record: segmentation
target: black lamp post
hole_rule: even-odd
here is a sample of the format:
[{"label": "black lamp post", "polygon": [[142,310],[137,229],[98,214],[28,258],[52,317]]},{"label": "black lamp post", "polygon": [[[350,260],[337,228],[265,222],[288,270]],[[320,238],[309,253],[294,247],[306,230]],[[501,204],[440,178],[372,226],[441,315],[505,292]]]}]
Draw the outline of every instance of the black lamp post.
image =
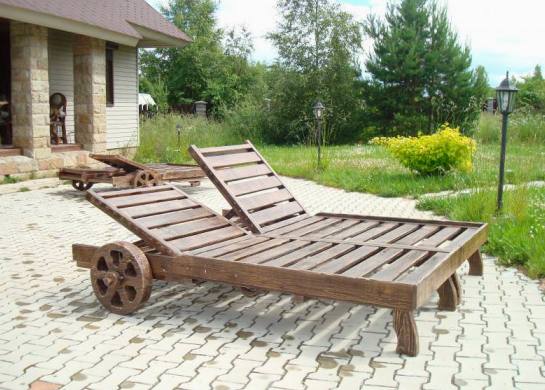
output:
[{"label": "black lamp post", "polygon": [[321,135],[322,129],[321,123],[323,115],[325,108],[321,101],[317,101],[313,108],[314,115],[317,123],[317,136],[318,158],[318,168],[320,168],[321,164],[321,145],[322,139]]},{"label": "black lamp post", "polygon": [[507,72],[505,78],[496,89],[498,106],[499,111],[502,113],[502,128],[501,151],[500,165],[499,180],[497,202],[497,212],[501,211],[503,204],[503,195],[504,179],[505,165],[506,149],[507,137],[508,115],[514,110],[515,104],[515,99],[518,89],[511,84],[509,78],[509,72]]}]

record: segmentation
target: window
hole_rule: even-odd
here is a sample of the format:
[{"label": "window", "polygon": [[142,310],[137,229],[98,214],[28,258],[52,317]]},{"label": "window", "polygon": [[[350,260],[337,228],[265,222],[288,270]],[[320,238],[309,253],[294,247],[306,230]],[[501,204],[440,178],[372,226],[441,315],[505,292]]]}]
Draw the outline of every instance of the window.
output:
[{"label": "window", "polygon": [[114,49],[108,46],[106,49],[106,102],[107,106],[114,106],[114,74],[113,63]]}]

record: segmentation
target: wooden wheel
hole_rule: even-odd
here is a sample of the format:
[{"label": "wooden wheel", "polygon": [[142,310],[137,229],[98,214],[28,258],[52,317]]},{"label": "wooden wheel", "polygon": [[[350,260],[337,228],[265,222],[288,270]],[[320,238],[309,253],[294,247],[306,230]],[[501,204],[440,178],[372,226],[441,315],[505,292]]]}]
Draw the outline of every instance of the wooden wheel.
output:
[{"label": "wooden wheel", "polygon": [[71,184],[74,189],[80,191],[85,191],[89,189],[93,186],[94,183],[88,182],[87,183],[79,180],[73,180]]},{"label": "wooden wheel", "polygon": [[156,186],[160,184],[160,182],[159,178],[156,173],[146,170],[138,170],[134,179],[134,187],[149,187]]},{"label": "wooden wheel", "polygon": [[91,279],[94,292],[101,304],[110,311],[117,314],[129,314],[139,309],[150,298],[152,283],[152,272],[148,261],[142,250],[133,244],[126,242],[114,242],[103,246],[95,251],[91,264]]}]

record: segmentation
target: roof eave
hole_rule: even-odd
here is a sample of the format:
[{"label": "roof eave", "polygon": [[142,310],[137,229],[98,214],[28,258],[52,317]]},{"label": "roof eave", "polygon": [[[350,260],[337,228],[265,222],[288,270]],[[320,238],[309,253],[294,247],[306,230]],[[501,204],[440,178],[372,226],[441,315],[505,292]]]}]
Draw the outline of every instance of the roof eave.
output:
[{"label": "roof eave", "polygon": [[0,4],[0,15],[5,18],[31,24],[33,24],[77,34],[89,36],[96,38],[114,42],[119,44],[136,47],[143,37],[138,35],[132,36],[119,33],[88,24],[65,18],[45,13],[37,12],[32,10]]},{"label": "roof eave", "polygon": [[143,48],[157,48],[176,47],[181,48],[192,42],[191,38],[184,34],[180,33],[184,37],[177,37],[165,34],[133,23],[130,23],[133,28],[141,35],[142,35],[143,39],[138,42],[138,47]]}]

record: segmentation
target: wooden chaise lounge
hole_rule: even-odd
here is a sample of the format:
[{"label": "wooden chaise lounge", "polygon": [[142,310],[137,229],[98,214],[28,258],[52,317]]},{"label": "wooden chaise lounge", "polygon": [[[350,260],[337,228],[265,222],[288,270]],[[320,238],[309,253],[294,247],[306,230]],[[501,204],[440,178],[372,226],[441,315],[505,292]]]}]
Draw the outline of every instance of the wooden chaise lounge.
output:
[{"label": "wooden chaise lounge", "polygon": [[[110,311],[121,314],[128,314],[140,308],[150,295],[152,279],[175,281],[191,279],[206,280],[228,283],[245,289],[272,290],[301,296],[348,301],[393,309],[394,326],[398,339],[397,352],[414,356],[418,353],[418,337],[414,314],[415,309],[426,303],[435,290],[439,291],[441,309],[454,310],[459,300],[460,289],[454,271],[475,249],[474,245],[459,246],[456,239],[448,241],[457,232],[473,231],[479,240],[484,239],[486,225],[461,227],[450,223],[434,222],[417,229],[393,243],[375,240],[363,243],[358,239],[284,236],[274,233],[251,233],[192,199],[179,189],[171,185],[103,192],[87,191],[87,199],[142,239],[136,243],[116,242],[99,247],[77,244],[73,245],[73,255],[79,266],[91,269],[91,281],[98,300]],[[416,242],[416,236],[429,238]]]},{"label": "wooden chaise lounge", "polygon": [[74,189],[81,191],[85,191],[89,189],[96,183],[107,183],[111,184],[115,187],[129,187],[152,186],[171,181],[188,181],[192,187],[200,184],[200,179],[205,176],[203,172],[198,166],[182,164],[142,164],[119,155],[99,154],[91,154],[90,157],[106,165],[104,169],[94,169],[86,167],[70,168],[60,168],[58,177],[62,180],[70,180]]},{"label": "wooden chaise lounge", "polygon": [[310,214],[285,186],[282,181],[249,140],[245,144],[219,147],[199,148],[193,145],[189,148],[189,152],[233,209],[223,212],[227,218],[236,218],[240,224],[253,232],[281,237],[305,237],[325,240],[342,241],[348,240],[362,244],[367,243],[376,243],[410,245],[423,245],[437,249],[461,250],[468,260],[470,266],[469,275],[481,276],[483,271],[480,248],[487,240],[487,224],[481,223],[444,221],[326,213]]}]

